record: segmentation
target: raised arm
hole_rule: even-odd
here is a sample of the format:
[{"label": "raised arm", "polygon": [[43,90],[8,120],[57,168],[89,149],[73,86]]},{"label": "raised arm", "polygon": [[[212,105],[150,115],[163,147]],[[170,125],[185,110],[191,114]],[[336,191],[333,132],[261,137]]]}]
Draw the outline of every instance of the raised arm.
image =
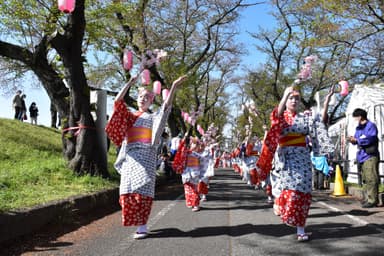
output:
[{"label": "raised arm", "polygon": [[165,102],[164,101],[165,107],[166,108],[168,108],[172,104],[175,94],[177,87],[183,83],[186,80],[187,76],[188,75],[184,75],[180,77],[173,82],[168,96]]},{"label": "raised arm", "polygon": [[290,95],[293,91],[294,90],[293,86],[289,86],[291,87],[287,87],[284,92],[283,96],[278,106],[278,116],[284,115],[283,114],[286,107],[286,103]]},{"label": "raised arm", "polygon": [[335,90],[335,85],[332,85],[328,93],[325,98],[323,105],[322,118],[322,122],[325,124],[329,123],[328,122],[328,113],[329,103],[333,94],[334,94]]},{"label": "raised arm", "polygon": [[132,78],[128,81],[117,95],[115,98],[115,101],[118,101],[124,99],[125,96],[128,90],[135,81],[137,80],[138,76],[134,76],[136,77],[130,77]]}]

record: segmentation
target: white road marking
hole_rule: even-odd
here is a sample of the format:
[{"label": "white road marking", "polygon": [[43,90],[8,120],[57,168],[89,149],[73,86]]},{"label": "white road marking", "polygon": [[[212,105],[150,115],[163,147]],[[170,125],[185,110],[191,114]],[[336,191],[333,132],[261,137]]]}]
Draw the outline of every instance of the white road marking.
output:
[{"label": "white road marking", "polygon": [[342,213],[345,216],[353,221],[359,225],[364,226],[370,225],[373,228],[381,232],[384,232],[384,229],[381,228],[362,219],[358,217],[345,213],[346,212],[336,207],[330,205],[324,202],[313,200],[315,201],[319,204],[320,204],[333,211],[336,212]]},{"label": "white road marking", "polygon": [[351,219],[355,222],[360,225],[368,225],[369,223],[355,216],[348,214],[347,214],[342,210],[336,207],[331,206],[324,202],[317,202],[317,203],[322,205],[331,210],[335,212],[339,212],[343,214],[345,216]]},{"label": "white road marking", "polygon": [[[150,218],[147,224],[147,228],[150,230],[151,227],[155,225],[158,221],[170,211],[184,195],[185,194],[182,194],[179,196],[174,200],[166,206],[159,211],[153,218]],[[125,255],[131,246],[133,246],[135,240],[133,237],[134,233],[135,235],[136,229],[132,235],[128,237],[128,240],[123,239],[120,243],[115,245],[114,250],[114,252],[110,255],[112,256],[116,256]]]},{"label": "white road marking", "polygon": [[152,218],[151,217],[148,223],[147,226],[148,230],[149,229],[153,226],[164,216],[171,210],[182,197],[184,197],[184,194],[182,194],[175,199],[175,200],[170,203],[160,211]]}]

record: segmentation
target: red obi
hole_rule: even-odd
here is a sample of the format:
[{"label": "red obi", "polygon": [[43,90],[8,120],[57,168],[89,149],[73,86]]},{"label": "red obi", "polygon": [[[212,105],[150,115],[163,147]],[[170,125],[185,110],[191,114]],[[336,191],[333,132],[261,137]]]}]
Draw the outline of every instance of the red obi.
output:
[{"label": "red obi", "polygon": [[279,138],[279,144],[281,147],[294,146],[302,147],[306,147],[306,144],[305,135],[300,134],[296,133],[288,133],[288,134],[284,136]]},{"label": "red obi", "polygon": [[144,143],[151,143],[152,137],[152,131],[150,128],[142,127],[132,127],[128,129],[127,136],[128,143],[139,143],[137,142]]}]

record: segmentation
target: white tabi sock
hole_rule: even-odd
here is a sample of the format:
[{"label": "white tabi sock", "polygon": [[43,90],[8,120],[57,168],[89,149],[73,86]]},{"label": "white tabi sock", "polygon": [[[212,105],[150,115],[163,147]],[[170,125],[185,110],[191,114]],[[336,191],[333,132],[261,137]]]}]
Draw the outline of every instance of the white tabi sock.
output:
[{"label": "white tabi sock", "polygon": [[144,225],[142,225],[137,228],[137,232],[140,233],[148,233],[147,227],[145,223]]},{"label": "white tabi sock", "polygon": [[305,234],[305,230],[304,227],[300,226],[297,226],[297,234],[300,235],[304,235]]}]

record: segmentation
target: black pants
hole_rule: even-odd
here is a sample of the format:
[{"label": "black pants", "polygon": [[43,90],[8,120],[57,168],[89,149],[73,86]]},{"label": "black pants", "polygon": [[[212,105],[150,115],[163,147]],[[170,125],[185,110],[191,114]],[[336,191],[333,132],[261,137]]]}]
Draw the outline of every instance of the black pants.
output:
[{"label": "black pants", "polygon": [[15,107],[15,112],[14,119],[18,119],[18,121],[20,117],[21,107]]}]

